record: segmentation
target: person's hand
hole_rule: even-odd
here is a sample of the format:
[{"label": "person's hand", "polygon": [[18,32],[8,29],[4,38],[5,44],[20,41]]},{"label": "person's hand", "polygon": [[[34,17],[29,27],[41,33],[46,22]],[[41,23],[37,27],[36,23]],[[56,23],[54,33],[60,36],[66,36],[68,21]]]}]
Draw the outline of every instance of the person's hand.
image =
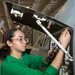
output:
[{"label": "person's hand", "polygon": [[45,60],[47,62],[48,62],[48,58],[52,51],[53,50],[49,50],[46,55]]},{"label": "person's hand", "polygon": [[59,38],[59,40],[61,44],[65,49],[70,42],[71,36],[68,30],[66,28],[61,34]]},{"label": "person's hand", "polygon": [[47,53],[47,58],[49,56],[52,51],[53,50],[49,50]]}]

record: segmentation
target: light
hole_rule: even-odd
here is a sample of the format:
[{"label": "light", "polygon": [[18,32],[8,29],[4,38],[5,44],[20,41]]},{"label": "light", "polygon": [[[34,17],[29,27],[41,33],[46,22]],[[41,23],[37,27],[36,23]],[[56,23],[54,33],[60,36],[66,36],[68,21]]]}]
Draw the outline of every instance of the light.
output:
[{"label": "light", "polygon": [[3,30],[1,28],[0,32],[3,34],[4,34]]},{"label": "light", "polygon": [[28,6],[26,6],[26,8],[31,8]]},{"label": "light", "polygon": [[1,19],[0,25],[0,29],[3,27],[4,23],[3,19],[2,21]]},{"label": "light", "polygon": [[16,26],[19,28],[20,26],[21,25]]},{"label": "light", "polygon": [[16,28],[19,29],[20,27],[20,25],[17,25]]}]

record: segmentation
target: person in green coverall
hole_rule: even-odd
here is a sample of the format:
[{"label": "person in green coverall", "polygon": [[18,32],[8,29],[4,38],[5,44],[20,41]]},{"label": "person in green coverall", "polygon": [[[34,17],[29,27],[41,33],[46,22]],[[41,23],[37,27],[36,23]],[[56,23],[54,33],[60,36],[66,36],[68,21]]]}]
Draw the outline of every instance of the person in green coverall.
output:
[{"label": "person in green coverall", "polygon": [[[47,57],[51,52],[51,50],[48,51],[47,56],[39,56],[33,56],[29,54],[23,53],[26,49],[26,47],[27,39],[26,39],[24,34],[21,30],[17,29],[11,29],[7,31],[5,37],[5,46],[2,47],[2,51],[5,53],[2,53],[4,61],[3,59],[3,61],[1,65],[1,75],[58,75],[59,72],[58,72],[61,65],[63,59],[64,53],[60,48],[59,51],[56,56],[50,64],[46,61],[46,59]],[[66,48],[67,46],[70,42],[71,36],[69,32],[68,33],[67,29],[65,29],[60,36],[59,39],[60,42],[63,47]],[[42,71],[38,70],[38,68],[42,68],[43,67],[47,67],[46,70]]]}]

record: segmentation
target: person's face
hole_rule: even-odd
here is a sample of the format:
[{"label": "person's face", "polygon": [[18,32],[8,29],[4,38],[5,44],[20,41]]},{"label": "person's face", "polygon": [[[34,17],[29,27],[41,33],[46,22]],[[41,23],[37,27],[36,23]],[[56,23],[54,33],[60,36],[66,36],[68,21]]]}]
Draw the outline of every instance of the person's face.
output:
[{"label": "person's face", "polygon": [[26,43],[25,36],[23,32],[19,30],[18,29],[15,33],[14,31],[14,37],[10,38],[12,39],[12,42],[10,42],[10,46],[11,50],[15,50],[20,52],[24,52],[26,49]]}]

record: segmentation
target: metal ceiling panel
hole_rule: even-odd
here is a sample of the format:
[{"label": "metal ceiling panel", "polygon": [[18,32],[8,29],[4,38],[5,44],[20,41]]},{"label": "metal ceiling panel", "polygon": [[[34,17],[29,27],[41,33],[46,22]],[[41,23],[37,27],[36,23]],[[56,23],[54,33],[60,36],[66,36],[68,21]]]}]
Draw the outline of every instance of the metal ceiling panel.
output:
[{"label": "metal ceiling panel", "polygon": [[[30,27],[40,31],[43,32],[44,32],[36,22],[38,20],[40,20],[44,27],[45,26],[47,29],[47,30],[53,34],[57,32],[57,34],[61,32],[64,28],[68,27],[70,27],[66,25],[48,16],[39,12],[26,8],[24,6],[9,2],[6,2],[9,12],[11,18],[13,22],[22,24]],[[50,25],[50,28],[48,28],[48,25]],[[18,13],[14,12],[16,11],[20,13]],[[12,14],[12,12],[13,12],[13,13]]]}]

